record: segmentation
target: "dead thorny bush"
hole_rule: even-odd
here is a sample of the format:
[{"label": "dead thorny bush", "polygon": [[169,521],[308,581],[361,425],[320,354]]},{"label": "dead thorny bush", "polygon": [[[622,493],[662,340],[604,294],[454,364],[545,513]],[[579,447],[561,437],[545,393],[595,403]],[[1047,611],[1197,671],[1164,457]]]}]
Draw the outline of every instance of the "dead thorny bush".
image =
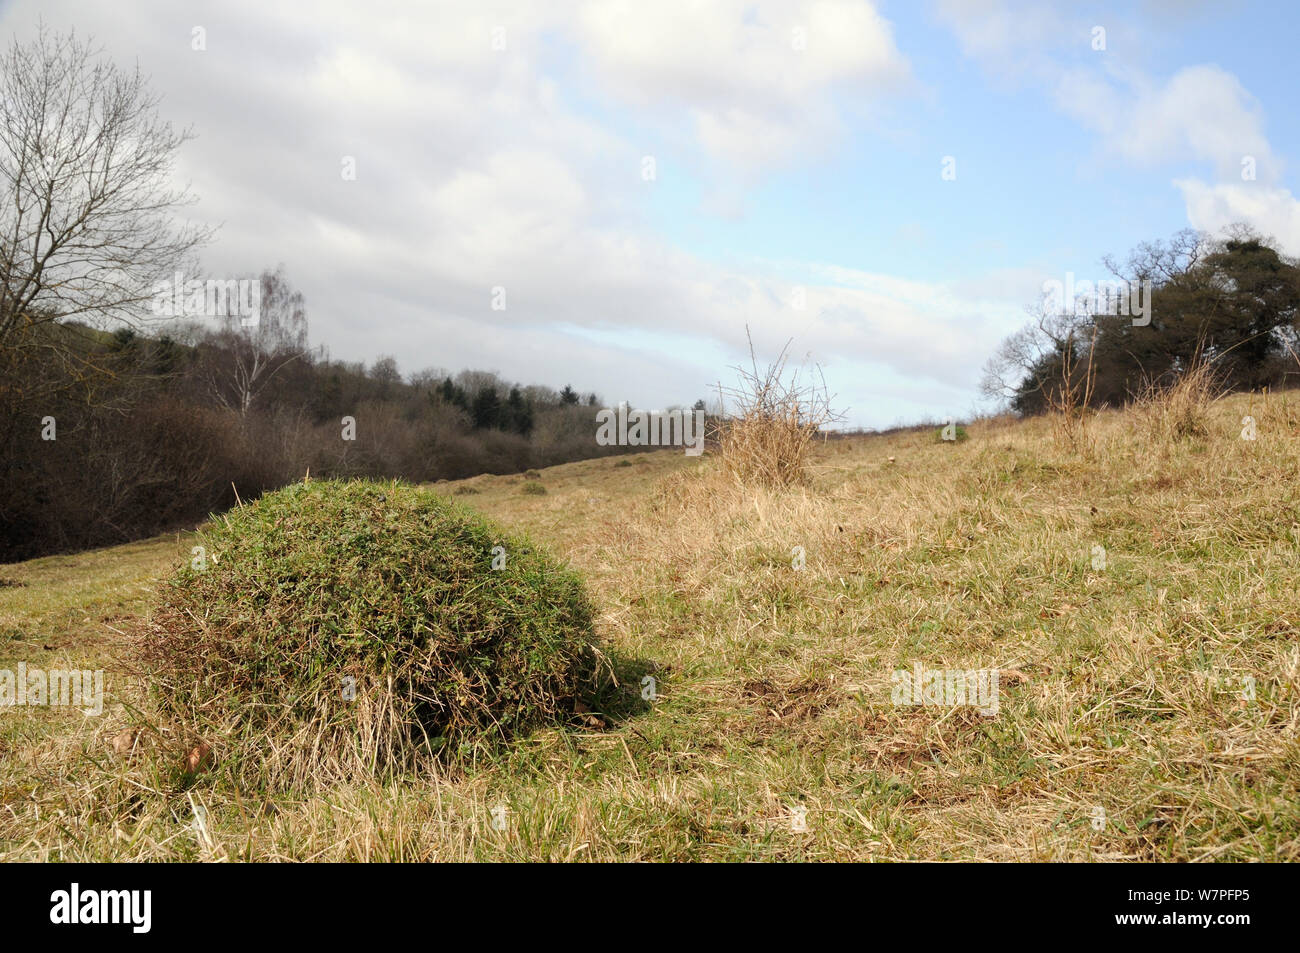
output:
[{"label": "dead thorny bush", "polygon": [[721,469],[741,484],[778,487],[807,482],[808,463],[813,444],[823,425],[843,418],[834,410],[820,368],[816,368],[816,380],[801,380],[798,369],[786,376],[789,341],[774,361],[761,371],[750,342],[751,367],[734,366],[740,380],[732,387],[717,386],[723,414],[716,431]]}]

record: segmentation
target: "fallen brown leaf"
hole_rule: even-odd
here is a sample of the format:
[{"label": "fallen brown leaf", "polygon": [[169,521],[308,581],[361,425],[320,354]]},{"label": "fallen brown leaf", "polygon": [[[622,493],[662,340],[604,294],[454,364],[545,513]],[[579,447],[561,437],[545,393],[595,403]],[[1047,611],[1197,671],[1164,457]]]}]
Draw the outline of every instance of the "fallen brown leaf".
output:
[{"label": "fallen brown leaf", "polygon": [[134,747],[139,734],[139,728],[125,728],[120,732],[111,740],[110,744],[114,751],[119,755],[126,755],[130,753]]},{"label": "fallen brown leaf", "polygon": [[189,752],[185,759],[184,767],[187,774],[195,774],[207,767],[210,761],[211,749],[208,744],[201,742]]}]

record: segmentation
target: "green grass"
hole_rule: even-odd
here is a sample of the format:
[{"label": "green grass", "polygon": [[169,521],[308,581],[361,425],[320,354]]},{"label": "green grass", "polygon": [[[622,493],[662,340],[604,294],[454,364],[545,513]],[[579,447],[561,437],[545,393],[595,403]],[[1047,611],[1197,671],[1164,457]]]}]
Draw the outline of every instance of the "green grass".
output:
[{"label": "green grass", "polygon": [[[462,767],[384,783],[363,777],[304,796],[247,787],[235,793],[204,774],[181,786],[152,750],[122,757],[106,743],[137,721],[120,703],[144,699],[144,687],[119,669],[101,719],[28,709],[0,715],[0,856],[7,859],[586,860],[1294,860],[1300,857],[1300,646],[1300,410],[1283,397],[1232,397],[1213,406],[1204,438],[1154,441],[1132,414],[1100,414],[1077,450],[1057,439],[1049,421],[971,423],[968,441],[937,443],[930,429],[826,443],[808,488],[748,491],[721,480],[712,463],[669,451],[546,469],[547,496],[521,495],[517,478],[485,476],[429,489],[449,498],[469,487],[472,507],[560,556],[583,575],[595,609],[595,626],[617,675],[573,722],[539,729]],[[190,550],[172,540],[0,568],[28,586],[0,588],[0,625],[26,634],[3,645],[14,658],[49,640],[112,669],[129,633],[143,627],[155,581]],[[892,705],[890,673],[918,662],[929,668],[999,669],[999,713],[987,718],[968,707]],[[1257,441],[1238,439],[1243,413],[1260,421]],[[209,811],[204,834],[191,828],[195,803]],[[1093,546],[1105,548],[1105,568],[1093,568]],[[505,807],[504,830],[495,830],[493,809]]]}]

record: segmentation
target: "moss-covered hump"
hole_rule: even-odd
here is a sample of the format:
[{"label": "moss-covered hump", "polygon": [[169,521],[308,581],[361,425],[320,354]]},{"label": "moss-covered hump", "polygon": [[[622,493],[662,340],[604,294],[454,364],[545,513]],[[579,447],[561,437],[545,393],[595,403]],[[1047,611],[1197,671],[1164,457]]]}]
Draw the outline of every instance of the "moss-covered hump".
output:
[{"label": "moss-covered hump", "polygon": [[568,710],[593,673],[596,657],[589,601],[579,577],[519,536],[507,536],[468,507],[403,483],[333,482],[295,484],[221,516],[200,536],[194,558],[162,589],[148,659],[161,709],[178,720],[190,743],[205,742],[234,778],[276,786],[409,768],[421,752],[463,752],[486,740],[534,728]]}]

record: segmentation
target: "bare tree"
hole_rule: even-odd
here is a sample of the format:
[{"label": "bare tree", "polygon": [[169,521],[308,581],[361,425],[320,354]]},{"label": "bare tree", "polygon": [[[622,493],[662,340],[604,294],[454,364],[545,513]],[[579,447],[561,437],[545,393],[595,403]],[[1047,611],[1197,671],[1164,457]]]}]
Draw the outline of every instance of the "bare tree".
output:
[{"label": "bare tree", "polygon": [[[1135,285],[1147,280],[1162,285],[1174,280],[1192,270],[1214,249],[1214,241],[1207,233],[1183,228],[1166,243],[1159,240],[1141,243],[1122,261],[1111,255],[1104,256],[1101,261],[1114,276]],[[1244,230],[1246,226],[1232,226]]]},{"label": "bare tree", "polygon": [[368,370],[367,374],[377,385],[377,397],[381,400],[388,400],[397,386],[401,384],[403,379],[396,359],[390,355],[383,355],[376,360]]},{"label": "bare tree", "polygon": [[156,114],[159,100],[138,70],[122,72],[97,50],[73,35],[55,35],[42,27],[36,39],[24,45],[16,40],[0,58],[0,188],[6,193],[0,204],[0,349],[39,343],[41,336],[21,333],[73,317],[83,321],[140,320],[155,284],[187,261],[192,251],[211,237],[211,229],[177,224],[173,212],[194,200],[188,191],[169,187],[175,152],[192,134],[176,131]]},{"label": "bare tree", "polygon": [[1088,315],[1069,312],[1058,313],[1050,311],[1045,298],[1025,309],[1033,320],[1003,341],[985,364],[980,386],[982,395],[991,400],[1003,402],[1013,400],[1028,384],[1033,392],[1040,392],[1051,383],[1046,376],[1035,381],[1032,377],[1055,359],[1060,360],[1082,339],[1080,332],[1089,322]]},{"label": "bare tree", "polygon": [[288,365],[309,356],[307,315],[303,295],[289,284],[281,267],[274,272],[266,271],[260,277],[260,308],[257,323],[248,326],[237,313],[222,317],[223,328],[209,336],[207,342],[211,349],[206,368],[210,389],[220,403],[245,415],[269,383]]}]

